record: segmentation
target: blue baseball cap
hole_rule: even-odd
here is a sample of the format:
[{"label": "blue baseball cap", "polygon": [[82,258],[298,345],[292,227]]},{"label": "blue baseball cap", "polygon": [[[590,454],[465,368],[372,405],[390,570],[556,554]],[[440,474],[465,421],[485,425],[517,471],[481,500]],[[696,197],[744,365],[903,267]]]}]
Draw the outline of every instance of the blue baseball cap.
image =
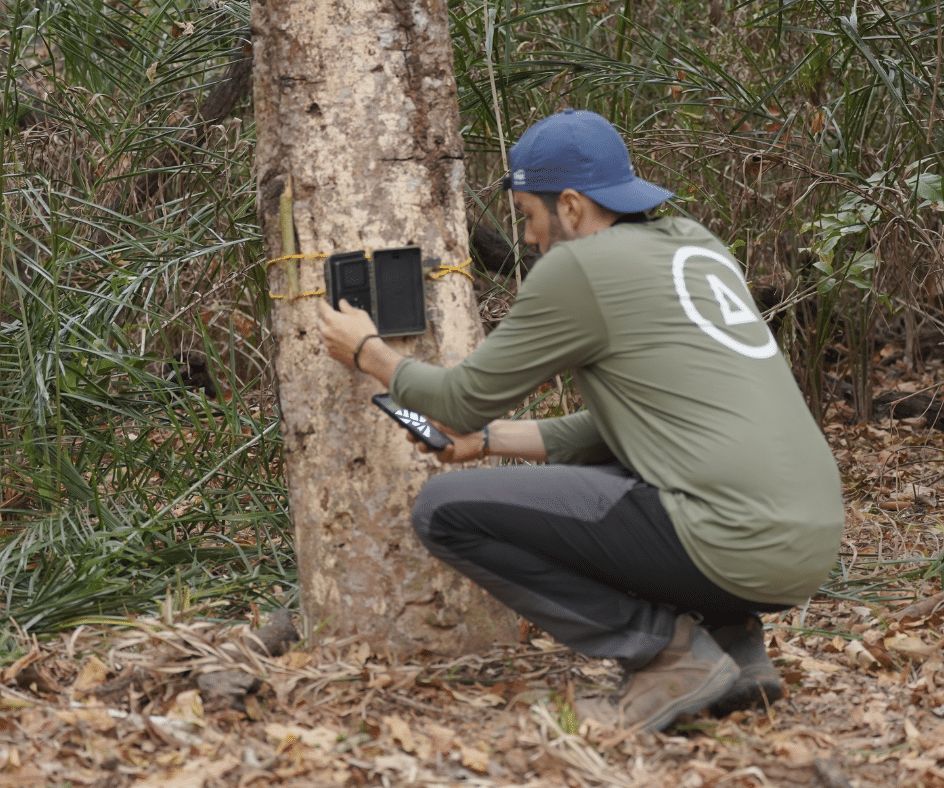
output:
[{"label": "blue baseball cap", "polygon": [[585,195],[604,207],[619,213],[633,213],[647,211],[673,196],[672,192],[636,176],[633,170],[628,151],[618,132],[604,117],[592,112],[569,109],[544,119],[529,128],[509,152],[510,174],[502,180],[503,189],[530,192],[559,192],[569,188]]}]

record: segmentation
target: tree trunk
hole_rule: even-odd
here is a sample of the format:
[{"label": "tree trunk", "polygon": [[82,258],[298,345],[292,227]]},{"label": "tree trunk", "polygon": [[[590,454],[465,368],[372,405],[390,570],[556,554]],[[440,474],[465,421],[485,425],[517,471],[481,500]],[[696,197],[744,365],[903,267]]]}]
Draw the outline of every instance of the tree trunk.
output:
[{"label": "tree trunk", "polygon": [[[446,3],[440,0],[254,0],[252,7],[259,212],[269,259],[282,254],[278,199],[290,181],[298,253],[309,255],[414,245],[452,267],[469,257],[462,195],[464,171]],[[369,401],[380,389],[376,382],[329,359],[316,329],[317,296],[273,300],[272,318],[290,504],[295,529],[305,633],[360,634],[380,653],[403,656],[423,651],[454,655],[515,637],[514,616],[462,577],[430,558],[411,530],[410,513],[419,488],[438,467],[435,461],[417,454],[396,425]],[[431,330],[419,338],[389,340],[404,354],[449,366],[467,355],[482,338],[470,281],[460,274],[450,274],[426,283]],[[311,293],[324,287],[322,259],[298,260],[298,293]],[[289,292],[288,261],[269,266],[269,284],[276,296]]]}]

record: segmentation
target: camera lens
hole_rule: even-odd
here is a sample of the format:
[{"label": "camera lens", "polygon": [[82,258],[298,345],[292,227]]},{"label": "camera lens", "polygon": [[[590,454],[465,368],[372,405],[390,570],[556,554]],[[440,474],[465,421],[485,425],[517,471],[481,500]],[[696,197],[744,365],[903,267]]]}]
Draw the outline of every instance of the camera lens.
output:
[{"label": "camera lens", "polygon": [[344,287],[359,287],[364,285],[367,280],[367,267],[366,263],[350,263],[344,266],[342,279]]}]

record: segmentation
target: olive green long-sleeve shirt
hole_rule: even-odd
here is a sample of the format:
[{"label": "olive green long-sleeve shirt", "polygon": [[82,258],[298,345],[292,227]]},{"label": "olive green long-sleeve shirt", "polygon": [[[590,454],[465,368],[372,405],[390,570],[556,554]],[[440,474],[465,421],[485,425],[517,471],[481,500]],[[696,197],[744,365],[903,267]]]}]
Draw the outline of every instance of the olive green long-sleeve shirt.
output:
[{"label": "olive green long-sleeve shirt", "polygon": [[689,555],[707,577],[727,591],[756,602],[800,603],[816,591],[836,558],[844,516],[836,464],[798,389],[789,368],[751,298],[739,268],[720,241],[700,224],[683,218],[663,218],[643,224],[619,224],[586,238],[555,244],[529,274],[511,311],[480,347],[454,368],[444,369],[407,359],[399,365],[390,387],[394,399],[463,432],[471,432],[507,412],[544,381],[570,369],[587,409],[568,417],[538,422],[550,462],[587,463],[616,459],[656,488]]}]

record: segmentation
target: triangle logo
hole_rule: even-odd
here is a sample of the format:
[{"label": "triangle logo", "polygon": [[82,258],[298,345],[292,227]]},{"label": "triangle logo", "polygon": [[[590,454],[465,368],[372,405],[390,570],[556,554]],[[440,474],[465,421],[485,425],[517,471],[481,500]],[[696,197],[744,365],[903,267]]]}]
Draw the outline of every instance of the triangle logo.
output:
[{"label": "triangle logo", "polygon": [[734,326],[757,322],[759,318],[742,299],[729,288],[720,278],[713,274],[707,274],[706,279],[719,306],[722,318],[726,326]]}]

